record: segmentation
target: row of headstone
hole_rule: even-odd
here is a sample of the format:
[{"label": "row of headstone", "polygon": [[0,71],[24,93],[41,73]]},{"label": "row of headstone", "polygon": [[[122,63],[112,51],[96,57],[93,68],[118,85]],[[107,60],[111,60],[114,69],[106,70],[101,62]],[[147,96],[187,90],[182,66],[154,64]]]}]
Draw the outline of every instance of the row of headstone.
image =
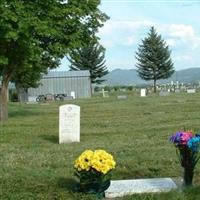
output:
[{"label": "row of headstone", "polygon": [[[80,141],[80,107],[76,105],[68,104],[70,105],[66,105],[60,106],[59,111],[59,143],[63,143],[78,142]],[[162,91],[158,94],[161,96],[168,96],[170,93],[167,91]],[[141,97],[145,97],[146,95],[146,89],[141,89],[140,95]],[[119,99],[127,99],[127,96],[125,95],[121,95],[116,97]],[[196,92],[195,89],[189,89],[188,88],[187,93],[194,93]],[[75,94],[73,94],[74,96],[75,98]],[[105,92],[104,89],[103,92]]]},{"label": "row of headstone", "polygon": [[[159,96],[169,96],[170,94],[170,90],[166,91],[161,90],[159,93]],[[145,97],[147,94],[147,90],[145,89],[141,89],[140,91],[140,95],[141,97]],[[187,92],[189,94],[191,94],[196,93],[196,89],[187,89],[186,93]],[[180,93],[180,89],[175,89],[174,92],[176,93]]]},{"label": "row of headstone", "polygon": [[[76,99],[76,96],[75,91],[71,91],[69,96],[65,95],[67,96],[63,97],[63,100],[69,100]],[[54,99],[54,95],[52,94],[46,94],[45,97],[46,97],[46,101],[53,101]],[[28,102],[36,102],[37,96],[29,96],[28,98]]]}]

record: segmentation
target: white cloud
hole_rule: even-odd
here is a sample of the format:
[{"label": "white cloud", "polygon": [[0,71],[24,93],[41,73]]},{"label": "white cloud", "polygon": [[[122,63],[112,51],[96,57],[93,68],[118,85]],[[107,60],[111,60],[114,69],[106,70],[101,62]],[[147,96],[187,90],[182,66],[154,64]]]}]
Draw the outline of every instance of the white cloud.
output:
[{"label": "white cloud", "polygon": [[169,25],[168,30],[170,36],[175,37],[184,38],[189,37],[193,37],[195,36],[195,32],[192,26],[188,25],[180,24],[171,24],[173,25]]},{"label": "white cloud", "polygon": [[170,37],[170,39],[168,39],[167,43],[172,46],[180,45],[181,46],[185,46],[185,48],[190,48],[195,49],[200,47],[200,36],[196,33],[194,29],[191,25],[181,24],[166,24],[164,25],[160,25],[160,29],[158,30],[162,31],[160,32]]},{"label": "white cloud", "polygon": [[[145,20],[137,21],[118,21],[110,20],[100,29],[99,36],[101,38],[101,42],[103,46],[107,48],[108,59],[107,59],[109,67],[122,67],[126,68],[129,66],[134,66],[135,58],[128,59],[128,57],[133,55],[135,50],[138,46],[141,41],[147,34],[149,30],[150,26],[154,26],[159,34],[161,34],[163,38],[173,51],[172,52],[172,59],[174,62],[176,67],[179,66],[183,67],[186,66],[188,67],[197,65],[197,55],[200,51],[200,36],[193,26],[189,24],[182,24],[184,23],[177,24],[157,23],[150,21]],[[126,63],[125,55],[121,56],[120,54],[121,51],[126,52],[128,62]],[[115,59],[111,61],[109,57],[111,55],[115,55]]]},{"label": "white cloud", "polygon": [[188,61],[192,61],[193,59],[192,55],[190,54],[184,54],[182,55],[178,55],[174,57],[174,61],[182,61],[180,62]]},{"label": "white cloud", "polygon": [[173,39],[169,38],[171,39],[166,39],[167,46],[168,45],[173,47],[174,45],[175,47],[176,42],[175,39]]},{"label": "white cloud", "polygon": [[119,21],[109,20],[111,21],[107,21],[104,26],[100,29],[99,34],[101,36],[111,35],[117,31],[124,31],[133,32],[142,27],[146,27],[154,25],[153,24],[153,22],[145,20],[143,21]]},{"label": "white cloud", "polygon": [[124,45],[128,46],[132,46],[136,41],[135,37],[133,36],[129,36],[125,38]]},{"label": "white cloud", "polygon": [[137,43],[137,37],[139,37],[139,34],[142,28],[144,28],[152,26],[154,24],[150,21],[119,21],[109,20],[111,21],[107,21],[104,26],[100,29],[98,35],[101,39],[101,43],[106,47],[113,47],[117,45],[120,46],[131,46]]}]

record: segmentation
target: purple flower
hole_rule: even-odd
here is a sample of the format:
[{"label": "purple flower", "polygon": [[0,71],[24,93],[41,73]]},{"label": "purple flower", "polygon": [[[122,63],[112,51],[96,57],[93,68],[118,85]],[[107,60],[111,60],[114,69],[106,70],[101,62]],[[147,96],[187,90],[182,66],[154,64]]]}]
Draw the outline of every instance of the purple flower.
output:
[{"label": "purple flower", "polygon": [[181,137],[182,133],[180,132],[178,132],[174,134],[170,137],[170,141],[176,144],[179,144],[181,140]]},{"label": "purple flower", "polygon": [[170,141],[174,143],[176,145],[186,145],[189,139],[190,140],[193,136],[194,135],[190,132],[178,132],[174,134],[173,134],[170,139]]}]

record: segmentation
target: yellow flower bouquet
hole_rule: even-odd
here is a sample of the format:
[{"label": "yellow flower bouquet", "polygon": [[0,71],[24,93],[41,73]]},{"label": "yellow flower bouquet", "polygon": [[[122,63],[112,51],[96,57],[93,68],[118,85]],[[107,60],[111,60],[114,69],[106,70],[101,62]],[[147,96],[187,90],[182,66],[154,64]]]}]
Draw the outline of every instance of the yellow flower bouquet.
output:
[{"label": "yellow flower bouquet", "polygon": [[109,187],[110,184],[111,174],[110,172],[115,168],[116,164],[114,160],[112,155],[108,153],[104,150],[94,150],[96,151],[89,150],[85,150],[75,161],[74,167],[75,169],[75,174],[77,177],[79,181],[78,182],[78,187],[79,191],[86,193],[93,193],[103,195],[105,190]]}]

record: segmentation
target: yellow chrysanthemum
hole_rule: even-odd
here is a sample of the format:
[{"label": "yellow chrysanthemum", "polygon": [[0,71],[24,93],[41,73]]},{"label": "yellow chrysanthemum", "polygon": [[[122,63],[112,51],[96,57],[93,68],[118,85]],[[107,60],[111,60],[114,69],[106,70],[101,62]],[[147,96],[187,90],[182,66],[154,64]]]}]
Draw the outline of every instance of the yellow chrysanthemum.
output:
[{"label": "yellow chrysanthemum", "polygon": [[76,160],[74,166],[78,171],[84,170],[88,171],[92,168],[97,171],[102,173],[105,174],[111,170],[114,169],[116,164],[114,160],[112,155],[103,150],[98,150],[94,151],[94,152],[90,150],[85,150]]},{"label": "yellow chrysanthemum", "polygon": [[116,164],[111,154],[110,154],[103,150],[97,150],[94,153],[92,161],[91,159],[91,164],[92,168],[93,168],[98,171],[104,174],[105,174],[112,169],[114,169]]},{"label": "yellow chrysanthemum", "polygon": [[74,167],[79,171],[84,170],[89,171],[91,166],[91,162],[94,152],[90,150],[87,150],[83,152],[75,161]]}]

